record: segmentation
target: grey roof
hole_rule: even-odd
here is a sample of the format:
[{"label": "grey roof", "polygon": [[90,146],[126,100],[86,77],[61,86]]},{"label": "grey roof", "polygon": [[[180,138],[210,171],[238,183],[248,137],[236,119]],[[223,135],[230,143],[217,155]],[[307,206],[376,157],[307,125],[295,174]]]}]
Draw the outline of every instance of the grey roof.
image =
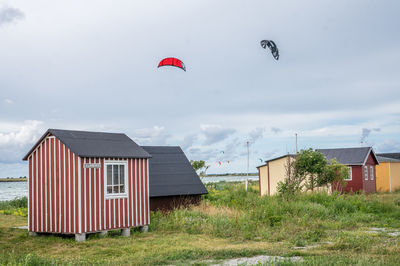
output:
[{"label": "grey roof", "polygon": [[376,157],[371,147],[358,147],[356,148],[346,148],[324,149],[317,149],[317,151],[320,151],[325,156],[328,161],[335,158],[339,163],[347,165],[363,165],[367,159],[367,158],[371,151],[376,160]]},{"label": "grey roof", "polygon": [[150,187],[150,197],[152,197],[186,195],[194,195],[207,194],[208,192],[184,153],[180,147],[176,146],[142,146],[152,157],[149,163]]},{"label": "grey roof", "polygon": [[400,159],[400,153],[381,153],[377,154],[377,156],[381,156],[383,157],[396,159]]},{"label": "grey roof", "polygon": [[23,159],[26,161],[30,154],[43,139],[49,134],[53,135],[69,148],[72,152],[81,157],[119,158],[150,158],[151,156],[142,148],[126,135],[122,133],[112,133],[98,132],[78,131],[68,130],[48,129],[44,135],[41,138],[33,147]]},{"label": "grey roof", "polygon": [[400,160],[398,159],[397,159],[386,157],[381,156],[377,155],[377,158],[379,162],[400,162]]}]

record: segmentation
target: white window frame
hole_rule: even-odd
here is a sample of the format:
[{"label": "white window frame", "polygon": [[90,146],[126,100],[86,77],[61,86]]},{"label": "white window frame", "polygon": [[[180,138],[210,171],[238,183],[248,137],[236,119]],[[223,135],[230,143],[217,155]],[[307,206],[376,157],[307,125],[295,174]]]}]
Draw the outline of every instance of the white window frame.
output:
[{"label": "white window frame", "polygon": [[374,167],[372,166],[370,166],[370,180],[374,180]]},{"label": "white window frame", "polygon": [[368,166],[365,165],[364,168],[364,179],[367,180],[368,180]]},{"label": "white window frame", "polygon": [[[127,198],[128,196],[128,191],[127,193],[128,185],[128,174],[129,176],[128,169],[128,163],[127,161],[107,160],[104,163],[103,175],[104,177],[104,194],[106,199],[119,198]],[[124,180],[125,192],[123,193],[107,193],[107,166],[109,165],[124,165],[124,171],[125,175],[124,176]]]},{"label": "white window frame", "polygon": [[344,181],[352,181],[352,167],[350,166],[348,166],[349,178],[348,179],[344,179]]}]

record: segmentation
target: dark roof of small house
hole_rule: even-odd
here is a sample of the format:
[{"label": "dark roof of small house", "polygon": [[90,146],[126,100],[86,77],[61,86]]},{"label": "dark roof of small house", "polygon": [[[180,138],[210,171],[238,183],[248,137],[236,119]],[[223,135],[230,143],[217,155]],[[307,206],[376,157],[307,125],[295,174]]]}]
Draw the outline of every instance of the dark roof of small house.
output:
[{"label": "dark roof of small house", "polygon": [[48,134],[52,134],[71,150],[72,152],[81,157],[119,158],[150,158],[151,156],[142,148],[126,135],[122,133],[89,132],[87,131],[62,130],[58,129],[48,129],[44,135],[40,139],[22,160],[27,160],[30,154],[36,147]]},{"label": "dark roof of small house", "polygon": [[381,153],[377,154],[377,156],[381,156],[383,157],[396,159],[400,159],[400,153]]},{"label": "dark roof of small house", "polygon": [[397,159],[386,157],[381,156],[377,155],[377,158],[379,162],[400,162],[400,160],[398,159]]},{"label": "dark roof of small house", "polygon": [[174,196],[181,195],[195,195],[206,194],[208,193],[205,187],[184,153],[180,147],[176,146],[142,146],[152,157],[149,163],[150,187],[150,197]]},{"label": "dark roof of small house", "polygon": [[332,159],[336,159],[339,163],[347,165],[364,165],[371,151],[374,157],[375,156],[376,161],[378,162],[374,153],[371,147],[357,147],[355,148],[345,148],[323,149],[317,149],[317,151],[321,152],[326,158],[329,162]]}]

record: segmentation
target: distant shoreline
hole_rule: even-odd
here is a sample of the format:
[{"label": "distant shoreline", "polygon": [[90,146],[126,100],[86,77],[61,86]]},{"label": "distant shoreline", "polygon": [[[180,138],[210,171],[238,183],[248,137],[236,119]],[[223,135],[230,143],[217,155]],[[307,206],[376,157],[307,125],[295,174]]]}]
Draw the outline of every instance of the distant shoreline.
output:
[{"label": "distant shoreline", "polygon": [[27,182],[27,178],[8,178],[10,179],[4,178],[0,178],[0,182]]},{"label": "distant shoreline", "polygon": [[[225,173],[223,174],[208,174],[204,176],[201,177],[211,177],[228,176],[247,176],[247,173]],[[249,173],[248,176],[258,176],[258,173]]]}]

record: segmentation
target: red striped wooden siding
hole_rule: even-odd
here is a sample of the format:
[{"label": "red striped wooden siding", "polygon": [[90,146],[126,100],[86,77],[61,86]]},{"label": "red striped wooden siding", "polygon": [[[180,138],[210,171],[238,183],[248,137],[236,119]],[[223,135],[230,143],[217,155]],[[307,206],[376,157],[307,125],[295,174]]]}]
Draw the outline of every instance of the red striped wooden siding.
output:
[{"label": "red striped wooden siding", "polygon": [[[140,226],[149,224],[149,210],[148,159],[89,158],[81,158],[75,154],[59,140],[53,136],[47,136],[28,157],[29,171],[29,182],[28,215],[29,231],[38,232],[46,232],[70,234],[92,232]],[[127,197],[121,198],[107,198],[106,193],[104,167],[106,161],[126,162],[128,166],[124,173],[129,176],[126,186]],[[84,163],[101,163],[101,169],[84,168]]]}]

